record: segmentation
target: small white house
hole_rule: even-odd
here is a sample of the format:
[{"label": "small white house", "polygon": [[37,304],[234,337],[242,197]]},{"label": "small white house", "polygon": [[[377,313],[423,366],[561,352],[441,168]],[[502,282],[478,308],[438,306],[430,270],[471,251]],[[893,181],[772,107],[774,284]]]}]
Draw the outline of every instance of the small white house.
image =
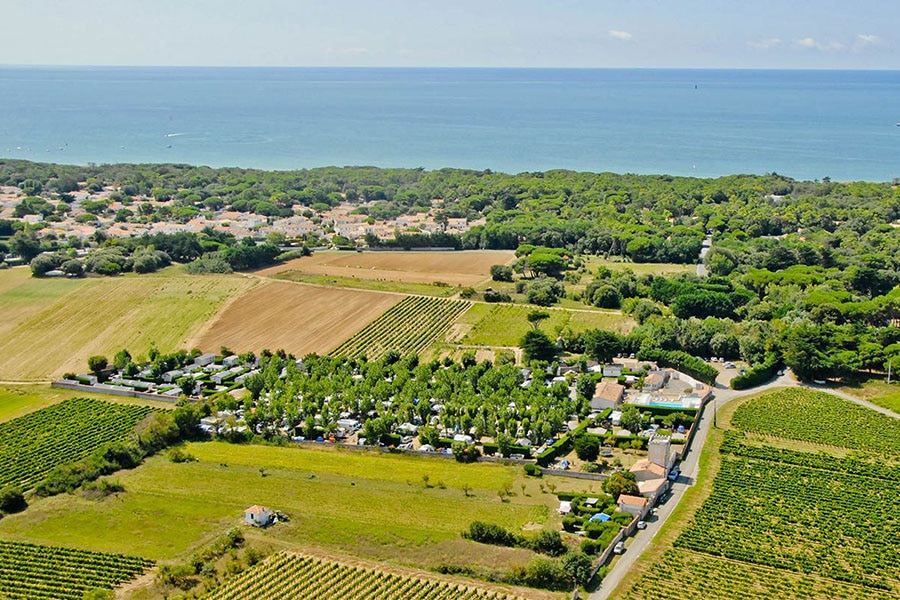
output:
[{"label": "small white house", "polygon": [[270,508],[257,505],[255,505],[248,508],[244,511],[244,518],[246,524],[258,527],[265,527],[272,523],[273,516],[273,512]]}]

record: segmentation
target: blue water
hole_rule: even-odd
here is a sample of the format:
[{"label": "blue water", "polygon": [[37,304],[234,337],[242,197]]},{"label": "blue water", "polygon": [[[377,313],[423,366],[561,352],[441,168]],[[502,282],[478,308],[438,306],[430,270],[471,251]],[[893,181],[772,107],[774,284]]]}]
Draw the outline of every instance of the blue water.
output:
[{"label": "blue water", "polygon": [[579,170],[707,176],[776,172],[803,179],[890,180],[900,174],[900,71],[566,70],[524,69],[146,68],[99,68],[1,67],[0,72],[0,156],[67,163],[168,162],[281,169],[336,165],[373,165],[387,167],[460,167],[515,172],[562,168]]}]

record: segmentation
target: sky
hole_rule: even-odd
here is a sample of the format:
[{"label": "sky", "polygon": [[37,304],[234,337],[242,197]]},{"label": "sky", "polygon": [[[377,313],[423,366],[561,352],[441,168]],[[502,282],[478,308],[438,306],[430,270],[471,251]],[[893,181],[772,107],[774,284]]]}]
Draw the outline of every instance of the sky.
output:
[{"label": "sky", "polygon": [[3,0],[4,31],[0,39],[0,63],[10,65],[248,66],[502,67],[630,68],[900,69],[900,2],[894,0],[548,0],[290,0]]}]

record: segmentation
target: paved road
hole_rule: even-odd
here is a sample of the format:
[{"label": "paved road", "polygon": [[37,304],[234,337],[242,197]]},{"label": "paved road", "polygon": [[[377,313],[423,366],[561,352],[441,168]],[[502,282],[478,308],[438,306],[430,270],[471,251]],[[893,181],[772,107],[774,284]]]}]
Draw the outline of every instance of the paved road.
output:
[{"label": "paved road", "polygon": [[697,474],[699,456],[708,436],[717,408],[736,398],[777,387],[794,386],[800,385],[789,373],[765,385],[748,390],[736,391],[718,384],[714,392],[714,399],[706,405],[701,414],[697,432],[690,447],[680,461],[680,476],[673,485],[667,501],[658,506],[656,515],[650,518],[647,528],[626,540],[626,552],[616,560],[598,589],[589,596],[589,600],[605,600],[619,584],[645,549],[649,546],[663,524],[681,500],[687,487],[695,482]]},{"label": "paved road", "polygon": [[697,266],[697,275],[704,278],[707,274],[707,270],[704,261],[706,255],[711,248],[712,244],[712,235],[710,234],[704,239],[702,248],[700,249],[699,260]]}]

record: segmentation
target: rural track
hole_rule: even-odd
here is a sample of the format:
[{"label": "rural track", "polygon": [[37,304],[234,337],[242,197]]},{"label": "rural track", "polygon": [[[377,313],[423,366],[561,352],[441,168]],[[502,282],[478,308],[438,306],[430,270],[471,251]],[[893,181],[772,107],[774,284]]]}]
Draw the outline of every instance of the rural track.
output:
[{"label": "rural track", "polygon": [[651,546],[654,538],[680,502],[686,489],[696,482],[699,469],[699,459],[711,428],[715,416],[710,414],[707,407],[712,405],[714,414],[718,407],[736,399],[777,388],[786,387],[804,388],[831,394],[896,419],[900,419],[900,415],[885,408],[836,390],[821,386],[800,383],[790,374],[785,374],[761,386],[746,390],[737,391],[722,387],[715,389],[712,402],[706,404],[700,416],[700,428],[680,464],[681,474],[672,487],[668,501],[658,506],[656,518],[649,521],[646,529],[627,539],[626,552],[620,556],[596,590],[587,596],[588,600],[604,600],[610,598],[646,549]]}]

